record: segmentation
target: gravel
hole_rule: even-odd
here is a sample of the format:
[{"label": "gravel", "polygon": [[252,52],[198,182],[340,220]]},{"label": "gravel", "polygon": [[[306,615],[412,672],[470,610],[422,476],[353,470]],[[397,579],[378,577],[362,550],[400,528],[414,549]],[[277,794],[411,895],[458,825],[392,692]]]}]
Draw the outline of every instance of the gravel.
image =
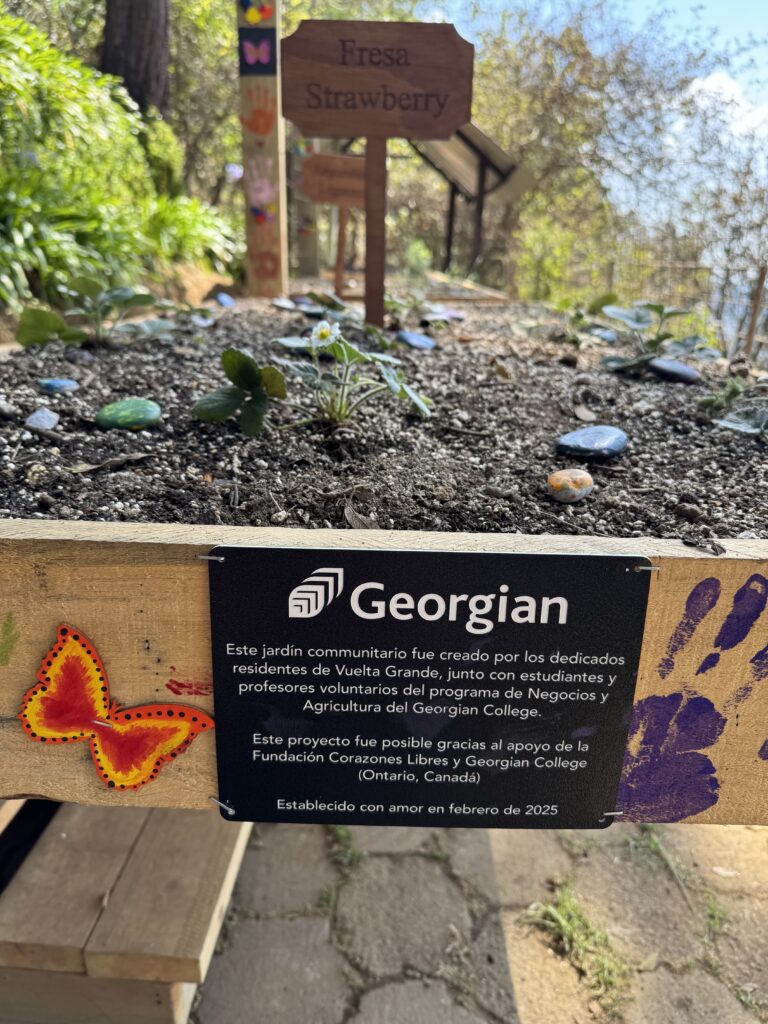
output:
[{"label": "gravel", "polygon": [[[763,442],[713,426],[699,410],[700,399],[724,383],[725,365],[706,365],[702,385],[668,384],[649,375],[627,380],[600,369],[599,358],[616,347],[599,346],[578,352],[566,342],[552,340],[552,315],[517,306],[470,309],[463,325],[435,333],[440,347],[428,353],[397,349],[411,382],[435,402],[435,416],[423,422],[389,394],[373,401],[354,422],[335,430],[319,426],[286,427],[297,414],[278,409],[269,432],[252,441],[239,434],[235,422],[206,426],[193,419],[191,405],[206,391],[224,383],[217,355],[228,345],[247,349],[263,363],[278,353],[273,338],[300,333],[308,325],[302,316],[251,303],[252,309],[223,313],[207,332],[183,326],[171,341],[141,340],[117,350],[99,349],[91,362],[71,362],[60,345],[12,353],[0,365],[0,516],[18,518],[322,527],[674,537],[708,548],[713,537],[768,536],[762,503],[768,490],[768,465]],[[560,506],[547,496],[546,477],[552,470],[586,464],[554,456],[554,444],[561,434],[586,425],[590,410],[599,422],[621,427],[631,439],[627,451],[615,461],[588,466],[597,486],[589,498],[573,506]],[[159,426],[139,433],[99,430],[92,421],[102,404],[133,395],[156,400],[164,410]],[[41,395],[38,377],[75,377],[82,386],[75,394]],[[34,433],[24,428],[25,417],[43,406],[61,415],[57,428]]]}]

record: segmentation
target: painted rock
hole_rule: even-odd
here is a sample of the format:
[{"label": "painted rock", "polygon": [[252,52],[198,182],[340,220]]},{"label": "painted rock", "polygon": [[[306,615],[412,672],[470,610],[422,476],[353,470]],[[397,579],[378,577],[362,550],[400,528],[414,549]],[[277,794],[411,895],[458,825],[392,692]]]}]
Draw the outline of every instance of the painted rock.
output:
[{"label": "painted rock", "polygon": [[422,333],[402,330],[396,334],[396,340],[405,344],[412,348],[424,350],[430,350],[436,347],[436,343],[434,339]]},{"label": "painted rock", "polygon": [[579,469],[567,469],[554,472],[547,479],[548,494],[557,501],[563,503],[572,503],[578,501],[591,493],[594,488],[594,482],[592,477],[587,471]]},{"label": "painted rock", "polygon": [[236,304],[236,300],[232,296],[225,292],[220,292],[215,295],[216,302],[221,306],[225,308],[234,308]]},{"label": "painted rock", "polygon": [[205,316],[198,314],[194,314],[190,316],[190,322],[195,326],[199,328],[204,329],[211,327],[215,323],[215,319],[210,316]]},{"label": "painted rock", "polygon": [[58,414],[52,410],[45,407],[41,407],[28,416],[25,421],[25,426],[31,430],[53,430],[57,425],[60,418]]},{"label": "painted rock", "polygon": [[626,448],[628,441],[626,434],[620,429],[605,425],[597,425],[579,429],[561,436],[557,443],[557,453],[566,456],[585,459],[606,459],[615,457],[622,453]]},{"label": "painted rock", "polygon": [[291,298],[279,297],[272,300],[271,304],[273,307],[283,311],[292,311],[297,308],[296,304]]},{"label": "painted rock", "polygon": [[657,357],[648,362],[648,367],[659,377],[668,381],[689,384],[701,382],[701,375],[699,371],[677,360]]},{"label": "painted rock", "polygon": [[103,429],[124,429],[137,431],[145,429],[157,423],[162,413],[160,406],[152,400],[137,398],[129,398],[106,405],[100,410],[95,419],[96,424]]},{"label": "painted rock", "polygon": [[72,392],[78,390],[80,386],[78,382],[72,379],[66,378],[42,378],[37,381],[38,385],[43,392],[49,394]]},{"label": "painted rock", "polygon": [[69,345],[65,351],[64,358],[68,361],[74,364],[89,364],[95,362],[95,355],[89,350]]}]

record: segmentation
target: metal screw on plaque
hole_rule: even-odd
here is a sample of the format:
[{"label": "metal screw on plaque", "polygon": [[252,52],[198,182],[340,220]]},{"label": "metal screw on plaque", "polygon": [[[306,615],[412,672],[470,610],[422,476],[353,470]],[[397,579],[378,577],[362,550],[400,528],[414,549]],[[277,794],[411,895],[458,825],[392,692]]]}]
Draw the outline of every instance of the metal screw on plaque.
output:
[{"label": "metal screw on plaque", "polygon": [[623,815],[624,811],[612,811],[610,812],[604,812],[602,816],[597,820],[602,823],[606,818],[611,817],[618,817]]},{"label": "metal screw on plaque", "polygon": [[[655,572],[660,571],[660,566],[646,566],[639,565],[632,567],[631,571],[638,572],[644,571]],[[624,571],[628,572],[631,570],[628,568]]]},{"label": "metal screw on plaque", "polygon": [[202,560],[221,562],[225,561],[225,556],[200,555],[196,555],[197,559]]},{"label": "metal screw on plaque", "polygon": [[234,816],[236,812],[235,809],[213,796],[209,796],[209,800],[221,808],[230,816]]}]

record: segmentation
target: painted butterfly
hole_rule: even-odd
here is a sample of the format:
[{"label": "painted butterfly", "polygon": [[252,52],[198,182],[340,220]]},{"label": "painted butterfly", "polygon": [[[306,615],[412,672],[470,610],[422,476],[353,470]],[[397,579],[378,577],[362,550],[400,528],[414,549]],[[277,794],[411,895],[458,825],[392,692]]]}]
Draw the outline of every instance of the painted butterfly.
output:
[{"label": "painted butterfly", "polygon": [[43,658],[37,676],[38,681],[24,696],[19,717],[28,737],[36,742],[57,744],[89,741],[91,755],[100,778],[110,788],[135,790],[156,778],[163,765],[175,759],[186,750],[198,735],[214,728],[214,718],[197,708],[180,704],[149,704],[123,708],[110,699],[106,672],[96,648],[82,632],[68,625],[59,625],[54,645]]},{"label": "painted butterfly", "polygon": [[248,40],[243,40],[243,54],[246,62],[250,65],[255,65],[260,63],[266,65],[270,64],[271,54],[271,48],[269,40],[264,40],[257,45]]}]

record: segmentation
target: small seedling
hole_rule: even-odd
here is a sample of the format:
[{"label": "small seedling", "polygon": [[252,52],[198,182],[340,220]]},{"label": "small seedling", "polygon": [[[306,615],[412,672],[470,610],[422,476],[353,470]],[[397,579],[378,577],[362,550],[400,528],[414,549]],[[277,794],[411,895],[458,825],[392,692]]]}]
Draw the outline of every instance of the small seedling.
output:
[{"label": "small seedling", "polygon": [[250,355],[233,348],[224,351],[221,358],[222,368],[232,385],[212,391],[198,400],[193,409],[194,415],[203,422],[214,423],[224,422],[231,416],[237,415],[240,429],[248,438],[258,436],[262,431],[270,399],[282,399],[286,397],[285,381],[281,371],[272,366],[260,367]]},{"label": "small seedling", "polygon": [[[87,341],[103,344],[118,337],[147,336],[168,333],[173,330],[173,324],[163,319],[146,320],[130,324],[122,322],[131,310],[156,306],[155,297],[147,292],[124,286],[111,288],[101,281],[85,277],[76,277],[69,282],[65,293],[75,304],[62,314],[39,306],[28,306],[22,311],[16,334],[17,341],[24,347],[58,341],[70,344],[77,344]],[[77,318],[83,326],[70,324],[67,318]]]},{"label": "small seedling", "polygon": [[[318,415],[299,421],[303,423],[321,421],[336,424],[346,421],[375,396],[386,391],[407,402],[423,417],[430,416],[429,401],[416,392],[406,381],[397,359],[385,353],[368,352],[343,339],[339,325],[320,320],[309,338],[285,338],[277,340],[283,347],[307,353],[311,361],[279,360],[286,370],[312,389]],[[368,376],[372,370],[378,377]]]},{"label": "small seedling", "polygon": [[604,315],[622,324],[629,331],[637,350],[637,355],[633,357],[610,356],[603,359],[603,365],[615,372],[622,372],[640,368],[656,356],[665,342],[674,337],[673,333],[666,329],[669,320],[687,315],[688,311],[651,302],[639,302],[628,308],[607,304],[601,309]]}]

